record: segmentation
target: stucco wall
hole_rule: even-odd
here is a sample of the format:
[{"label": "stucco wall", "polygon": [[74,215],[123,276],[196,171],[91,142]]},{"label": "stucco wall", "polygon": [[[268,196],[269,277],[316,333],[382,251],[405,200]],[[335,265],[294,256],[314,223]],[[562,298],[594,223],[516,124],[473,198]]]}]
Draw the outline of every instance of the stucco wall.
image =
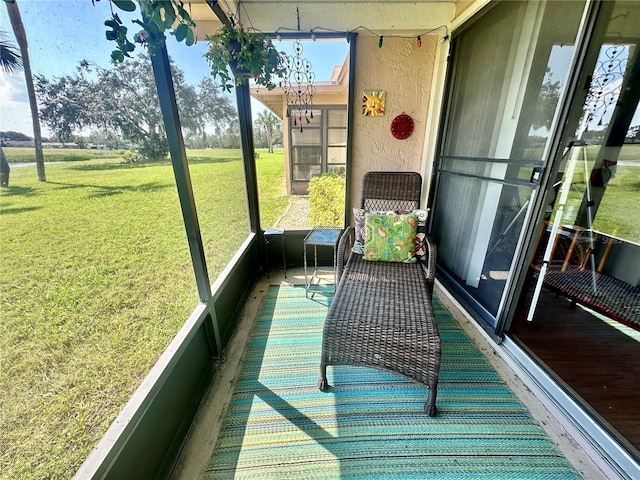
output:
[{"label": "stucco wall", "polygon": [[[439,37],[433,36],[422,37],[422,46],[418,48],[415,38],[384,38],[382,49],[378,47],[378,37],[360,35],[357,40],[355,84],[356,101],[354,107],[354,126],[350,202],[350,207],[357,206],[359,202],[363,175],[368,171],[422,171],[422,163],[432,78],[437,44]],[[364,90],[382,90],[386,92],[386,108],[384,117],[362,116],[361,98]],[[390,131],[391,121],[402,112],[410,115],[414,121],[414,130],[411,136],[403,141],[393,137]]]}]

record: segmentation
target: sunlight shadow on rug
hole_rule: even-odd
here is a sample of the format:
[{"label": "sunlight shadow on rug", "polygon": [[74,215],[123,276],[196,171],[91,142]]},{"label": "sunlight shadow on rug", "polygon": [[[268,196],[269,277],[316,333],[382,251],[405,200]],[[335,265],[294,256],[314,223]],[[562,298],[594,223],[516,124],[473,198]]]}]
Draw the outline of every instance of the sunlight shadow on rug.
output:
[{"label": "sunlight shadow on rug", "polygon": [[393,374],[362,367],[333,367],[328,372],[331,390],[325,394],[316,388],[323,323],[330,297],[306,300],[304,287],[273,287],[268,291],[257,318],[219,440],[205,473],[206,479],[245,479],[404,478],[579,479],[579,476],[445,308],[434,298],[434,307],[439,325],[443,350],[438,397],[438,415],[434,418],[421,413],[427,388]]}]

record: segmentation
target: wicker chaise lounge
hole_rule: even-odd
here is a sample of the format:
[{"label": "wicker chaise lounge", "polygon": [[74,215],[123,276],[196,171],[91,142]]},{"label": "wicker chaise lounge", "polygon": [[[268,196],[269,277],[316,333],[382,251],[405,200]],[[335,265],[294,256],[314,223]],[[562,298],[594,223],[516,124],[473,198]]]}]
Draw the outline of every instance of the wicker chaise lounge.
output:
[{"label": "wicker chaise lounge", "polygon": [[[396,373],[428,387],[430,392],[423,411],[433,417],[436,413],[436,398],[440,359],[440,339],[432,305],[432,296],[435,273],[436,249],[430,238],[426,238],[427,254],[415,263],[404,263],[364,260],[362,255],[351,253],[345,266],[345,253],[349,253],[355,230],[350,225],[341,238],[338,250],[338,287],[324,324],[320,370],[318,386],[323,392],[329,389],[326,373],[328,365],[351,365],[371,367]],[[417,173],[383,172],[371,172],[365,175],[362,196],[362,208],[369,210],[413,210],[420,206],[421,177]]]}]

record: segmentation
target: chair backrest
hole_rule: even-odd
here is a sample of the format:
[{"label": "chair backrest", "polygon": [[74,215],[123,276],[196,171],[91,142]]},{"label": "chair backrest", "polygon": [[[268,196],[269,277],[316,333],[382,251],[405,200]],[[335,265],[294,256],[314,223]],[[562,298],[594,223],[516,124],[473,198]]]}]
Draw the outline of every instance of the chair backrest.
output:
[{"label": "chair backrest", "polygon": [[421,175],[414,172],[369,172],[364,175],[362,193],[362,203],[361,207],[368,210],[395,210],[399,209],[412,210],[419,208],[422,182]]}]

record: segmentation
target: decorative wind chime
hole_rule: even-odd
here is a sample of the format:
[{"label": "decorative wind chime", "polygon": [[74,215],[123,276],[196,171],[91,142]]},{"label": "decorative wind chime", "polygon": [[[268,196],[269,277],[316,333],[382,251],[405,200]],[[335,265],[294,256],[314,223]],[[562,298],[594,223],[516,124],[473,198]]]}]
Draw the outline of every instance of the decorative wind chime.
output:
[{"label": "decorative wind chime", "polygon": [[[283,61],[285,65],[285,71],[283,79],[280,84],[284,92],[287,105],[287,117],[293,116],[293,123],[294,127],[300,127],[300,132],[303,132],[303,124],[310,124],[313,117],[313,100],[316,90],[315,83],[315,74],[312,70],[312,66],[310,61],[302,56],[303,48],[301,41],[297,39],[293,42],[294,54],[284,56]],[[300,32],[300,16],[299,9],[296,7],[297,27]],[[314,40],[316,36],[311,36]]]},{"label": "decorative wind chime", "polygon": [[316,90],[315,83],[315,74],[312,70],[312,66],[308,59],[302,57],[303,48],[302,44],[299,40],[295,40],[293,44],[295,55],[287,55],[284,59],[286,66],[286,72],[281,83],[287,103],[287,116],[293,116],[293,125],[300,128],[300,132],[303,132],[303,124],[310,124],[313,117],[313,100]]},{"label": "decorative wind chime", "polygon": [[585,123],[588,124],[592,122],[596,116],[600,117],[596,125],[601,126],[609,108],[615,105],[620,94],[620,90],[621,86],[620,82],[623,77],[626,69],[628,57],[628,49],[621,45],[615,44],[606,48],[598,61],[593,75],[592,82],[586,98],[586,116]]},{"label": "decorative wind chime", "polygon": [[[585,101],[583,120],[576,138],[582,138],[582,135],[599,116],[596,126],[601,127],[610,120],[610,108],[615,108],[622,90],[625,73],[627,69],[630,51],[629,46],[618,42],[622,34],[618,33],[618,40],[611,44],[603,44],[595,66]],[[621,21],[620,32],[625,31],[630,12],[625,12],[611,19]]]}]

